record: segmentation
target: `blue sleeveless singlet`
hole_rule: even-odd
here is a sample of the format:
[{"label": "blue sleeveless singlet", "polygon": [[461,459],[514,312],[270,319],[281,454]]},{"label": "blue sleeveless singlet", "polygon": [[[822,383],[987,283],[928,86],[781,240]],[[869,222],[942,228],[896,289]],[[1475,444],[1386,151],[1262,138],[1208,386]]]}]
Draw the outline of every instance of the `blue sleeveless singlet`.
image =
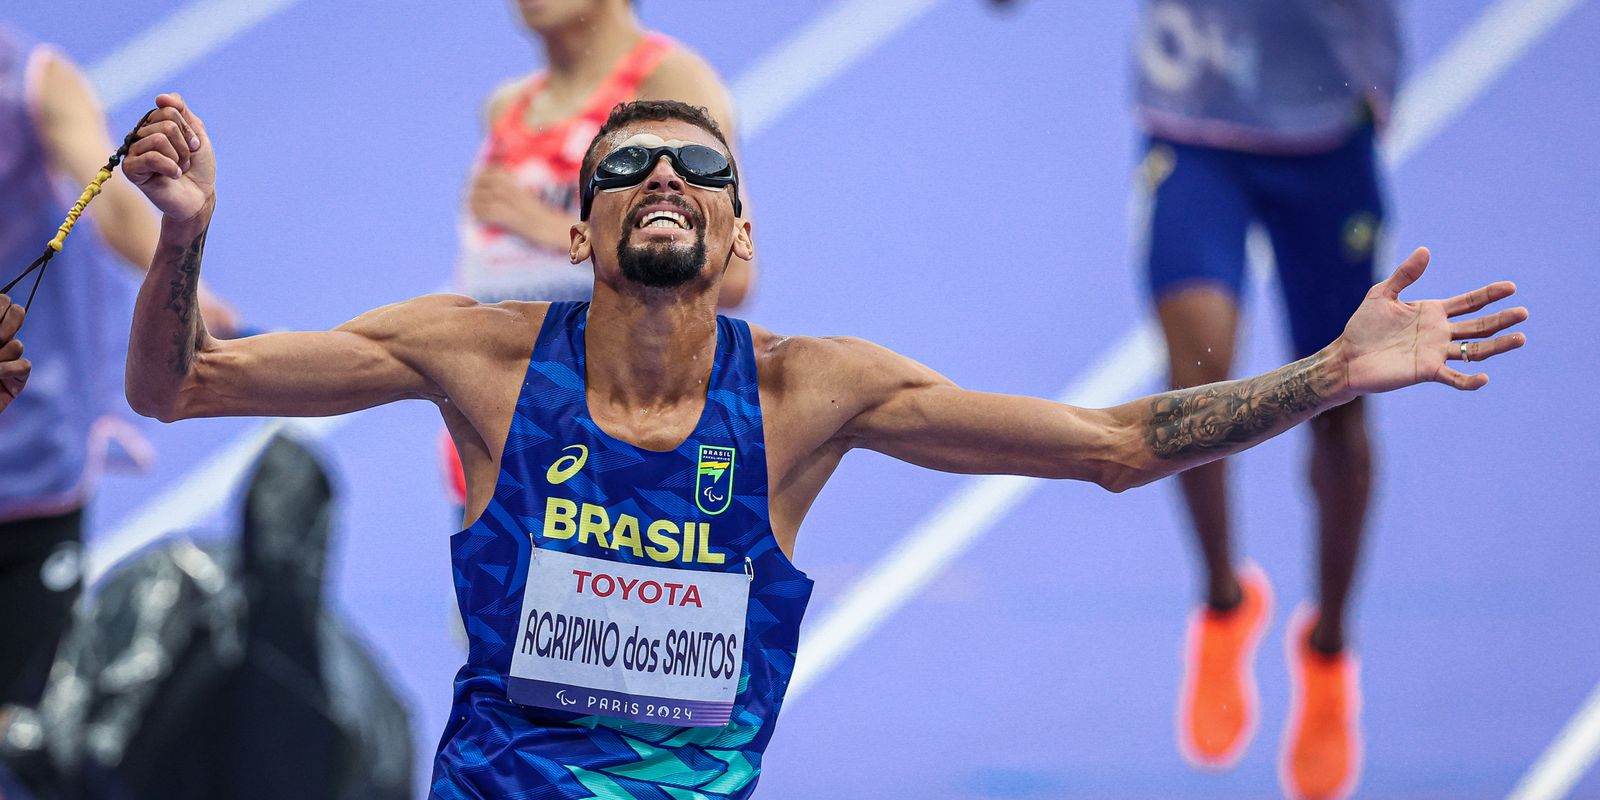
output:
[{"label": "blue sleeveless singlet", "polygon": [[[481,518],[451,539],[455,587],[469,642],[468,661],[456,677],[453,709],[435,760],[430,796],[441,799],[510,797],[675,800],[748,797],[754,789],[794,664],[799,627],[813,583],[788,560],[774,538],[769,520],[766,460],[755,358],[749,327],[743,321],[718,317],[716,355],[700,420],[686,442],[670,452],[649,451],[610,437],[591,420],[586,403],[584,345],[588,303],[553,303],[539,332],[504,448],[495,495]],[[525,633],[520,617],[532,550],[683,571],[686,582],[698,571],[750,573],[741,671],[730,719],[724,727],[682,727],[518,705],[506,695],[512,657]],[[574,536],[575,522],[553,537],[549,509],[568,509],[566,520],[581,519],[596,536]]]}]

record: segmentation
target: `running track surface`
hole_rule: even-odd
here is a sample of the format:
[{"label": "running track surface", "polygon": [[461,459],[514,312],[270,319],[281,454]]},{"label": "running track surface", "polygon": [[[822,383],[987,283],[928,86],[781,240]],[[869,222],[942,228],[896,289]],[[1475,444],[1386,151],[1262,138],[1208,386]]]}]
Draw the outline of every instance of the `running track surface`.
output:
[{"label": "running track surface", "polygon": [[[1474,396],[1431,385],[1376,400],[1380,476],[1354,631],[1365,669],[1367,758],[1362,797],[1502,797],[1600,678],[1600,527],[1593,514],[1596,475],[1594,306],[1600,299],[1600,168],[1592,138],[1600,123],[1600,3],[1584,3],[1394,175],[1390,262],[1417,243],[1433,247],[1435,264],[1414,295],[1444,296],[1510,276],[1533,311],[1529,349],[1488,366],[1494,382]],[[1134,3],[1028,3],[1006,15],[969,0],[945,0],[744,145],[764,273],[748,318],[781,332],[861,335],[924,361],[968,387],[1054,396],[1148,311],[1129,263],[1127,200],[1136,149],[1127,96]],[[1191,772],[1177,756],[1171,731],[1181,629],[1197,587],[1190,546],[1170,481],[1117,496],[1086,485],[1049,484],[997,520],[973,549],[788,709],[768,755],[761,797],[1078,798],[1234,798],[1276,795],[1275,758],[1287,708],[1282,625],[1309,585],[1312,536],[1303,436],[1288,435],[1234,462],[1240,541],[1275,579],[1280,604],[1257,662],[1264,712],[1257,740],[1237,769],[1219,776]],[[206,277],[253,321],[272,327],[326,328],[380,304],[434,290],[449,274],[459,189],[478,138],[478,102],[501,78],[533,67],[532,49],[503,5],[311,1],[272,18],[170,80],[206,119],[220,154],[221,206],[208,245]],[[330,439],[344,495],[334,574],[338,603],[377,650],[414,710],[420,789],[448,707],[450,680],[460,661],[445,537],[456,529],[435,465],[438,418],[425,403],[408,403],[363,414]],[[850,456],[812,511],[795,558],[819,583],[811,621],[962,480],[863,453]],[[821,4],[715,2],[642,4],[646,20],[702,51],[730,82],[814,15]],[[162,457],[151,475],[107,479],[93,513],[93,541],[253,421],[212,420],[148,426]],[[126,5],[90,0],[68,18],[40,1],[7,10],[13,21],[90,63],[181,4],[147,0],[134,18]],[[1412,68],[1430,61],[1488,4],[1483,0],[1414,0],[1405,8]],[[1275,292],[1254,287],[1240,367],[1264,371],[1286,355]],[[142,101],[109,109],[116,129],[136,121]],[[1587,775],[1573,796],[1600,797],[1600,774]]]}]

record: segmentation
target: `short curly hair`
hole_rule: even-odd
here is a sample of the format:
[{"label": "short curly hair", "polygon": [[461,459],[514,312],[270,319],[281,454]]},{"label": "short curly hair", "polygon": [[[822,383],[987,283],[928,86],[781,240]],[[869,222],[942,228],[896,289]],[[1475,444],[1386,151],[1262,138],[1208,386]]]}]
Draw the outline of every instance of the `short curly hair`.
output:
[{"label": "short curly hair", "polygon": [[579,180],[580,191],[586,186],[601,156],[599,149],[602,143],[611,133],[640,121],[655,121],[676,120],[686,122],[709,132],[720,142],[727,153],[735,175],[740,174],[732,153],[732,149],[719,125],[706,108],[692,105],[674,100],[638,100],[615,105],[604,123],[589,144],[581,164]]}]

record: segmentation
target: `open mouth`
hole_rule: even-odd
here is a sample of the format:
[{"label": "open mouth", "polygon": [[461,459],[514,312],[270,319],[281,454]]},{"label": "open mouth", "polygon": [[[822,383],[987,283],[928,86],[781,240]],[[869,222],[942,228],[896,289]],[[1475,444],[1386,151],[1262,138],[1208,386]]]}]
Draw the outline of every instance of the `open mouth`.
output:
[{"label": "open mouth", "polygon": [[655,210],[642,215],[636,225],[636,229],[669,228],[684,230],[691,230],[692,226],[689,219],[683,214],[677,212],[665,210]]}]

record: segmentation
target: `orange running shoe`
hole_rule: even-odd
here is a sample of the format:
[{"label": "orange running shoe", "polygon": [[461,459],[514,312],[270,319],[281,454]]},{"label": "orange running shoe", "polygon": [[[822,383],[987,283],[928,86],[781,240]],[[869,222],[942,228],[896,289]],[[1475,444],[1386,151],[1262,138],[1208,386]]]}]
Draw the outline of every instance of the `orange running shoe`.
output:
[{"label": "orange running shoe", "polygon": [[1176,723],[1180,754],[1196,768],[1220,770],[1232,767],[1241,757],[1256,731],[1259,700],[1253,665],[1257,646],[1271,613],[1272,588],[1264,572],[1253,563],[1246,563],[1236,571],[1243,599],[1235,608],[1221,613],[1203,605],[1190,615],[1183,653],[1184,671]]},{"label": "orange running shoe", "polygon": [[1308,638],[1318,618],[1313,606],[1302,604],[1293,615],[1286,638],[1286,651],[1292,685],[1291,715],[1284,734],[1279,763],[1280,785],[1287,796],[1296,800],[1339,800],[1350,795],[1358,782],[1363,750],[1360,721],[1359,661],[1348,648],[1333,657],[1312,649]]}]

